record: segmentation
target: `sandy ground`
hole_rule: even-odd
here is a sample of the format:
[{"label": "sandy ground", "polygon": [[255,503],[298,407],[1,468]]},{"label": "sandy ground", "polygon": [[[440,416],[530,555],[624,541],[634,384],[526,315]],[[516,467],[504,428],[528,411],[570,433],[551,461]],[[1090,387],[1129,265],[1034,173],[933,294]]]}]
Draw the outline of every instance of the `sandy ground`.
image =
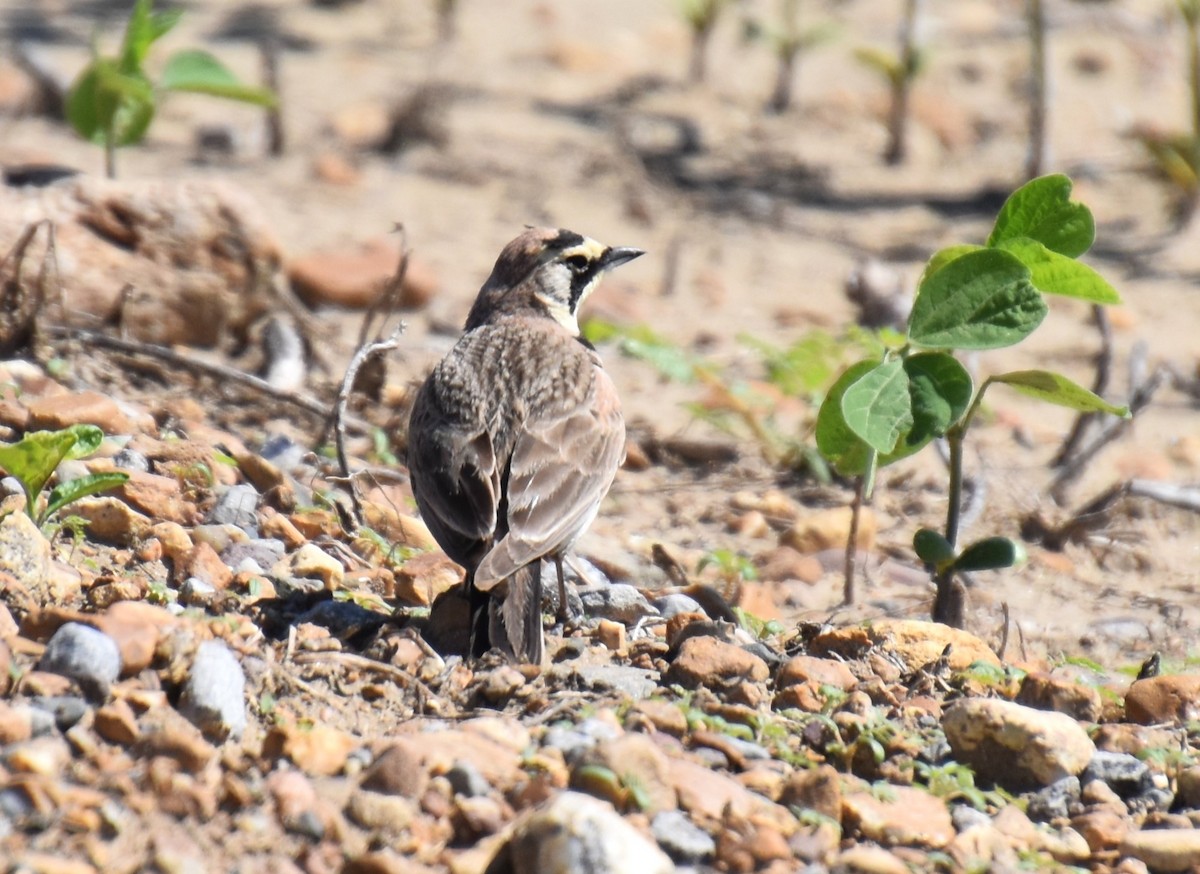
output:
[{"label": "sandy ground", "polygon": [[[713,39],[708,85],[685,86],[688,35],[669,0],[609,0],[603,3],[463,0],[456,39],[437,44],[431,4],[407,0],[364,0],[338,8],[270,2],[286,32],[311,44],[285,53],[282,70],[289,152],[280,161],[263,158],[261,120],[255,111],[182,95],[168,101],[146,144],[119,156],[124,177],[224,178],[253,195],[291,255],[378,237],[402,221],[413,250],[438,273],[444,290],[427,311],[409,317],[410,332],[391,369],[394,381],[416,378],[452,339],[428,326],[460,321],[500,247],[526,224],[554,224],[651,253],[616,274],[594,298],[594,311],[627,323],[642,323],[743,378],[760,378],[762,367],[738,334],[784,345],[812,326],[836,331],[853,317],[842,284],[860,258],[879,257],[914,283],[925,257],[944,244],[985,238],[996,205],[979,195],[1019,184],[1025,155],[1025,51],[1019,1],[968,0],[933,6],[920,31],[929,45],[928,70],[916,84],[910,160],[901,168],[882,165],[884,88],[852,55],[856,46],[891,46],[901,4],[864,0],[800,4],[807,22],[832,21],[837,36],[802,59],[796,78],[797,106],[780,117],[761,112],[774,72],[768,50],[740,40],[741,17],[773,14],[775,3],[747,2],[733,7]],[[1051,169],[1068,172],[1097,217],[1099,243],[1089,259],[1126,297],[1116,323],[1115,400],[1123,400],[1130,350],[1146,342],[1151,366],[1164,361],[1190,377],[1196,366],[1198,231],[1170,234],[1163,185],[1147,174],[1144,153],[1126,133],[1136,123],[1181,129],[1187,121],[1183,32],[1162,2],[1072,3],[1050,0],[1052,82]],[[1047,558],[1036,548],[1026,568],[979,583],[972,622],[991,635],[1006,602],[1031,654],[1086,653],[1127,665],[1158,648],[1177,660],[1189,654],[1200,619],[1196,595],[1197,519],[1190,513],[1140,501],[1123,505],[1091,543]],[[997,391],[992,422],[978,434],[971,462],[987,471],[988,508],[971,533],[1011,532],[1034,508],[1061,522],[1080,503],[1128,475],[1188,483],[1200,467],[1196,409],[1188,396],[1168,386],[1126,437],[1101,454],[1061,510],[1046,499],[1047,465],[1072,417]],[[694,556],[719,547],[761,556],[774,541],[733,534],[724,525],[732,492],[779,486],[800,497],[800,485],[760,463],[748,441],[740,465],[712,472],[623,472],[584,549],[642,554],[659,538]],[[430,84],[445,87],[436,111],[448,134],[443,146],[419,145],[396,156],[348,152],[330,130],[335,115],[389,105]],[[1046,324],[1025,346],[972,359],[979,375],[1036,361],[1089,384],[1096,339],[1086,307],[1056,300]],[[938,461],[929,453],[882,476],[880,553],[903,557],[916,524],[937,524],[944,509]],[[661,381],[650,367],[603,348],[633,422],[648,421],[659,434],[713,435],[683,407],[703,390]],[[116,4],[9,0],[0,10],[11,29],[40,13],[75,38],[43,47],[55,67],[69,77],[83,62],[98,15],[105,44],[118,41]],[[50,120],[0,118],[0,163],[48,159],[99,173],[102,155]],[[861,611],[922,613],[927,590],[909,574],[878,573]],[[244,4],[196,0],[163,51],[207,42]],[[805,592],[766,597],[786,616],[828,617],[841,597],[833,570]],[[194,162],[194,131],[211,122],[230,126],[238,150],[219,165]],[[679,164],[690,185],[659,172],[646,155],[675,143],[681,122],[697,132],[700,149]],[[323,182],[312,170],[318,155],[349,153],[362,176],[350,187]],[[218,41],[211,46],[247,80],[257,76],[256,52],[245,43]],[[336,348],[348,352],[359,317],[326,313]]]}]

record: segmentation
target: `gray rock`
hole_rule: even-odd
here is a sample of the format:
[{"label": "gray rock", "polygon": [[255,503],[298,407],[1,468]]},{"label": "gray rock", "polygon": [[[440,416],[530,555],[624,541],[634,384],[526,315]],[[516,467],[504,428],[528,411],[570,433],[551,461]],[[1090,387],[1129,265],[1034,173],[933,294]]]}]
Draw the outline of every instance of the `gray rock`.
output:
[{"label": "gray rock", "polygon": [[285,435],[275,435],[268,438],[259,453],[262,458],[284,471],[289,471],[298,466],[308,451],[307,448],[295,442]]},{"label": "gray rock", "polygon": [[458,760],[445,775],[455,793],[467,797],[479,797],[487,795],[491,790],[491,786],[475,766],[464,760]]},{"label": "gray rock", "polygon": [[181,585],[179,591],[180,601],[185,605],[197,607],[205,607],[212,603],[217,597],[217,588],[210,583],[195,577],[189,577]]},{"label": "gray rock", "polygon": [[687,595],[680,593],[672,593],[657,599],[653,603],[654,607],[658,610],[663,619],[669,619],[677,615],[687,613],[705,613],[699,602]]},{"label": "gray rock", "polygon": [[986,812],[977,809],[967,804],[956,804],[951,807],[951,820],[957,832],[963,832],[973,828],[990,826],[992,821]]},{"label": "gray rock", "polygon": [[651,822],[651,832],[658,844],[674,861],[687,863],[704,861],[713,857],[716,849],[715,841],[712,836],[692,822],[681,810],[670,810],[658,813]]},{"label": "gray rock", "polygon": [[113,458],[113,464],[117,469],[149,473],[151,468],[149,461],[144,455],[134,450],[127,448],[122,448]]},{"label": "gray rock", "polygon": [[658,687],[658,672],[619,664],[584,664],[580,665],[567,666],[576,682],[583,688],[599,691],[609,691],[618,692],[634,699],[642,699],[654,694]]},{"label": "gray rock", "polygon": [[613,584],[606,586],[598,586],[581,589],[579,593],[586,614],[591,617],[611,620],[630,625],[647,616],[655,616],[659,613],[636,588],[627,584]]},{"label": "gray rock", "polygon": [[350,601],[337,601],[329,600],[320,602],[300,615],[296,620],[297,624],[308,623],[328,629],[333,636],[345,639],[364,631],[377,629],[387,621],[387,616],[360,606]]},{"label": "gray rock", "polygon": [[1071,815],[1080,798],[1080,779],[1074,776],[1069,776],[1055,782],[1031,795],[1028,800],[1027,813],[1031,820],[1048,822],[1057,818],[1065,818]]},{"label": "gray rock", "polygon": [[38,731],[40,724],[43,720],[37,718],[36,714],[45,714],[49,716],[53,727],[65,732],[79,722],[86,714],[90,708],[87,702],[80,698],[72,696],[40,696],[29,699],[35,721],[33,727],[34,736],[43,732]]},{"label": "gray rock", "polygon": [[94,628],[80,623],[70,622],[60,627],[49,640],[38,666],[42,670],[66,676],[74,680],[89,699],[102,700],[108,697],[110,687],[118,678],[122,664],[118,646],[112,638]]},{"label": "gray rock", "polygon": [[565,761],[570,765],[578,761],[598,743],[597,739],[575,729],[554,726],[547,730],[543,738],[543,746],[559,750],[562,754]]},{"label": "gray rock", "polygon": [[237,569],[248,559],[255,562],[260,570],[273,567],[286,553],[285,545],[282,541],[272,538],[260,538],[238,543],[232,543],[220,553],[220,558],[227,566]]},{"label": "gray rock", "polygon": [[217,741],[240,738],[246,727],[247,721],[244,693],[245,679],[241,666],[226,644],[219,640],[209,640],[200,645],[185,684],[179,707],[180,711],[208,737]]},{"label": "gray rock", "polygon": [[627,822],[606,802],[578,792],[563,791],[545,804],[521,817],[514,826],[511,838],[491,864],[505,866],[494,870],[509,870],[514,874],[544,874],[548,872],[587,872],[591,874],[673,874],[675,866],[664,852]]},{"label": "gray rock", "polygon": [[1080,776],[1081,783],[1085,785],[1095,780],[1101,780],[1116,792],[1123,799],[1131,797],[1154,787],[1150,769],[1146,764],[1131,754],[1099,750],[1095,754]]},{"label": "gray rock", "polygon": [[258,492],[253,486],[246,484],[237,484],[229,487],[221,493],[205,520],[207,524],[217,525],[228,524],[242,529],[254,537],[258,534],[256,510],[259,498]]}]

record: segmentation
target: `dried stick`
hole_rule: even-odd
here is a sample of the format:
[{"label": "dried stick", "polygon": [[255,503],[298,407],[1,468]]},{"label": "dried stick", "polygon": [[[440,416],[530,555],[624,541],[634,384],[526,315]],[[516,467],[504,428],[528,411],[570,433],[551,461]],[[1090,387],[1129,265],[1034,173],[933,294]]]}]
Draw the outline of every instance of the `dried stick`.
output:
[{"label": "dried stick", "polygon": [[[1092,388],[1094,394],[1103,397],[1109,386],[1114,351],[1113,334],[1106,307],[1099,305],[1092,305],[1092,317],[1100,336],[1101,345],[1096,358],[1096,370]],[[1077,450],[1089,428],[1098,418],[1099,413],[1079,413],[1068,435],[1051,463],[1051,467],[1060,467],[1066,464]]]},{"label": "dried stick", "polygon": [[409,263],[409,252],[402,225],[397,224],[396,231],[401,234],[401,250],[396,270],[381,295],[365,314],[359,337],[359,347],[348,365],[337,394],[330,423],[334,433],[337,456],[342,476],[347,480],[356,526],[361,525],[362,509],[357,483],[350,470],[344,444],[345,438],[343,425],[346,415],[346,407],[360,369],[369,360],[397,347],[406,326],[404,322],[399,322],[388,339],[380,339],[378,332],[374,341],[365,342],[380,312],[386,313],[380,326],[395,312]]},{"label": "dried stick", "polygon": [[[1060,505],[1065,498],[1067,489],[1079,478],[1093,458],[1105,447],[1127,431],[1139,412],[1147,406],[1168,375],[1167,369],[1160,366],[1135,385],[1128,403],[1130,418],[1112,418],[1087,446],[1080,450],[1071,461],[1064,465],[1050,485],[1048,493]],[[1142,367],[1145,349],[1136,350],[1130,364],[1131,371],[1136,372]]]},{"label": "dried stick", "polygon": [[[47,334],[55,337],[79,340],[85,343],[131,355],[154,358],[195,373],[233,382],[317,416],[325,417],[329,416],[329,405],[319,400],[294,392],[275,388],[260,378],[228,366],[187,357],[164,346],[121,339],[90,330],[55,325],[46,327]],[[346,424],[355,434],[366,435],[372,430],[370,424],[355,417],[346,417]]]}]

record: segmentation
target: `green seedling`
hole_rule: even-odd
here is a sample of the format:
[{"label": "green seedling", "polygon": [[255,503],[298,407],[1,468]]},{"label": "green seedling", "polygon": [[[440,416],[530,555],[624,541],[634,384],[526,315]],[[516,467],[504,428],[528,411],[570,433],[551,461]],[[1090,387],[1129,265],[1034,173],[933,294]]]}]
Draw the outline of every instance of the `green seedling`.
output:
[{"label": "green seedling", "polygon": [[779,0],[779,15],[773,20],[750,19],[746,23],[744,29],[746,39],[764,43],[770,48],[776,59],[776,74],[773,88],[766,105],[767,112],[782,113],[788,110],[792,103],[795,71],[802,54],[831,40],[836,33],[836,29],[827,22],[807,28],[801,27],[798,20],[799,0]]},{"label": "green seedling", "polygon": [[688,26],[691,37],[691,51],[688,72],[688,81],[696,85],[705,81],[707,73],[707,56],[710,39],[723,8],[728,4],[730,0],[676,0],[678,10]]},{"label": "green seedling", "polygon": [[948,801],[963,801],[980,811],[994,810],[1004,806],[1011,801],[1011,796],[1001,790],[981,790],[976,786],[974,771],[968,766],[954,761],[936,766],[917,761],[915,765],[915,775],[917,780],[933,795]]},{"label": "green seedling", "polygon": [[911,84],[925,68],[925,52],[916,44],[916,25],[919,14],[921,0],[905,0],[898,47],[895,54],[876,48],[863,48],[856,52],[857,59],[866,66],[880,74],[888,82],[891,100],[888,118],[888,143],[884,153],[884,161],[889,164],[903,163],[907,155],[907,133]]},{"label": "green seedling", "polygon": [[81,136],[104,146],[107,176],[116,177],[115,153],[117,148],[137,143],[143,139],[153,119],[162,96],[170,92],[192,92],[267,107],[275,106],[276,98],[269,90],[243,84],[211,54],[202,50],[184,50],[170,56],[156,84],[143,68],[150,47],[178,23],[183,10],[153,12],[153,0],[136,0],[128,20],[120,52],[117,56],[102,56],[97,46],[93,48],[93,58],[72,84],[65,103],[66,118]]},{"label": "green seedling", "polygon": [[57,485],[43,496],[43,490],[61,462],[70,459],[81,459],[94,453],[105,437],[100,428],[90,425],[75,425],[58,431],[41,431],[28,433],[19,442],[0,446],[0,468],[19,482],[25,494],[27,515],[39,526],[65,506],[84,497],[119,486],[129,479],[128,473],[108,472],[89,474]]},{"label": "green seedling", "polygon": [[[835,383],[818,413],[816,437],[819,450],[840,473],[862,477],[860,493],[869,497],[876,469],[916,453],[935,439],[945,438],[949,452],[948,512],[944,531],[921,529],[913,539],[917,555],[931,569],[937,588],[933,619],[962,627],[962,585],[954,578],[964,572],[1013,567],[1025,555],[1020,543],[1003,537],[988,537],[960,549],[957,544],[963,484],[963,446],[988,387],[1004,384],[1025,395],[1079,411],[1129,416],[1127,408],[1113,405],[1058,373],[1029,369],[988,376],[976,391],[971,375],[953,354],[958,351],[998,349],[1020,343],[1040,325],[1049,311],[1043,296],[1054,293],[1099,305],[1119,303],[1119,295],[1098,273],[1076,260],[1094,241],[1094,219],[1086,206],[1070,200],[1071,181],[1064,175],[1038,177],[1017,190],[1004,204],[985,245],[953,246],[933,254],[921,278],[902,344],[850,366]],[[853,599],[853,574],[847,573],[846,600]]]}]

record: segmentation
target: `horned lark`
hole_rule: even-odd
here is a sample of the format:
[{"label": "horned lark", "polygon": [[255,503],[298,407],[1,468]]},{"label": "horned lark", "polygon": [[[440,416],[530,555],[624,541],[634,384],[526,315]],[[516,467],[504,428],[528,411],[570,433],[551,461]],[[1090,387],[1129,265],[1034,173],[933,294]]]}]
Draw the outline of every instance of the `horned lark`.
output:
[{"label": "horned lark", "polygon": [[493,644],[517,660],[539,663],[543,656],[541,559],[555,561],[560,589],[560,611],[565,608],[562,557],[591,523],[623,457],[625,428],[617,393],[594,348],[580,335],[577,311],[607,271],[644,253],[634,248],[611,248],[567,230],[529,229],[504,247],[468,315],[463,336],[432,372],[417,395],[409,425],[408,456],[413,492],[425,522],[447,555],[466,568],[473,656],[483,655]]}]

